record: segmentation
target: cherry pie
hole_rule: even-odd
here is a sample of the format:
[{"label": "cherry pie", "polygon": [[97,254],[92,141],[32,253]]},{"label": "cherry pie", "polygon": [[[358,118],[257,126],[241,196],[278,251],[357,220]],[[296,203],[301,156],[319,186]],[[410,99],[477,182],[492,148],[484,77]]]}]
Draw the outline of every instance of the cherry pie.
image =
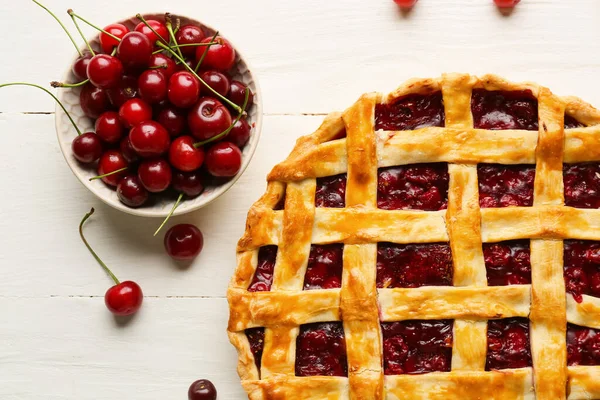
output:
[{"label": "cherry pie", "polygon": [[390,94],[365,94],[344,113],[331,113],[314,134],[300,138],[290,156],[269,173],[267,191],[249,212],[246,231],[238,246],[238,267],[228,292],[230,307],[229,335],[239,354],[238,371],[250,400],[282,399],[600,399],[600,112],[577,98],[557,98],[548,89],[532,83],[514,84],[492,75],[481,77],[450,73],[438,79],[411,80]]}]

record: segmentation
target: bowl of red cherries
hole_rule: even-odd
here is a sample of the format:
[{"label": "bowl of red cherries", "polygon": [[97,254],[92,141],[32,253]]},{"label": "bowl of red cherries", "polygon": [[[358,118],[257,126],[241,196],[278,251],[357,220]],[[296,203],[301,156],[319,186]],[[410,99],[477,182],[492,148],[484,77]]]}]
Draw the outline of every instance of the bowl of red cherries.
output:
[{"label": "bowl of red cherries", "polygon": [[97,29],[99,35],[85,41],[85,46],[79,48],[61,82],[53,82],[52,86],[59,88],[56,112],[56,129],[61,150],[74,174],[89,190],[106,203],[128,213],[143,216],[163,217],[189,212],[205,206],[230,188],[247,167],[258,143],[262,119],[261,95],[257,80],[243,56],[220,32],[196,20],[169,14],[144,14],[102,27],[97,26],[69,9],[74,24],[87,24]]}]

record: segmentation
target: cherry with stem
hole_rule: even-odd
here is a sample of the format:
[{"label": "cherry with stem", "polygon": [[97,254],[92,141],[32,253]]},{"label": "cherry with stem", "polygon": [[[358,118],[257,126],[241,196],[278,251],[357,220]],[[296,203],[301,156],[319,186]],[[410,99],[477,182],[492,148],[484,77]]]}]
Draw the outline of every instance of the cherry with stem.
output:
[{"label": "cherry with stem", "polygon": [[51,15],[60,25],[71,41],[74,46],[80,57],[83,57],[83,54],[79,48],[77,44],[70,33],[60,19],[51,11],[46,7],[37,1],[36,0],[32,0],[32,1]]},{"label": "cherry with stem", "polygon": [[96,54],[92,48],[90,44],[85,37],[78,24],[75,18],[75,15],[72,9],[68,9],[67,12],[71,18],[75,26],[81,37],[84,41],[88,49],[92,55],[93,56],[97,55]]},{"label": "cherry with stem", "polygon": [[150,25],[140,13],[139,12],[136,16],[137,20],[138,19],[147,27],[159,38],[164,42],[167,43],[169,43]]},{"label": "cherry with stem", "polygon": [[88,25],[93,28],[120,42],[121,40],[120,38],[95,25],[85,19],[77,14],[71,9],[70,8],[67,12],[73,19],[76,18],[80,20]]},{"label": "cherry with stem", "polygon": [[208,53],[208,51],[212,45],[213,44],[217,44],[217,42],[214,42],[219,33],[220,32],[216,31],[209,43],[207,43],[208,46],[206,50],[202,55],[198,61],[194,70],[197,72],[199,69],[206,56]]}]

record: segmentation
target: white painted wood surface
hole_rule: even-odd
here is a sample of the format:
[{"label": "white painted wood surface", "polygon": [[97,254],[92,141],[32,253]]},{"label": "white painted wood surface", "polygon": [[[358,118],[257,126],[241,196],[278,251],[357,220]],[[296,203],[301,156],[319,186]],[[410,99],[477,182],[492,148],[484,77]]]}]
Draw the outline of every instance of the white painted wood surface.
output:
[{"label": "white painted wood surface", "polygon": [[[551,88],[558,94],[575,94],[600,106],[600,3],[596,0],[524,0],[511,16],[502,16],[489,0],[422,0],[409,15],[399,12],[391,0],[300,1],[258,0],[252,2],[235,0],[206,1],[108,0],[102,3],[89,0],[46,0],[45,4],[62,15],[70,7],[102,26],[137,12],[161,11],[169,3],[171,12],[193,16],[217,27],[243,51],[258,74],[263,91],[266,116],[261,144],[248,170],[230,192],[204,210],[171,221],[196,223],[205,234],[205,249],[199,258],[185,269],[172,263],[162,249],[162,239],[151,235],[158,221],[127,216],[105,206],[84,189],[69,172],[55,140],[51,99],[29,88],[8,88],[0,91],[0,186],[3,192],[0,202],[0,399],[96,400],[122,398],[145,399],[185,399],[188,384],[201,377],[210,379],[217,385],[220,399],[244,399],[235,370],[237,358],[226,337],[227,305],[224,295],[229,278],[235,267],[234,246],[243,229],[248,207],[265,189],[265,177],[270,168],[287,154],[298,136],[309,133],[319,125],[323,113],[347,107],[364,91],[388,91],[412,76],[436,76],[445,71],[500,74],[514,80],[534,80]],[[45,83],[60,77],[74,51],[58,25],[28,0],[0,1],[0,55],[0,80]],[[76,230],[80,219],[91,205],[98,209],[87,229],[89,239],[118,276],[139,281],[148,299],[139,315],[126,324],[117,324],[104,307],[102,295],[111,283],[81,244]]]}]

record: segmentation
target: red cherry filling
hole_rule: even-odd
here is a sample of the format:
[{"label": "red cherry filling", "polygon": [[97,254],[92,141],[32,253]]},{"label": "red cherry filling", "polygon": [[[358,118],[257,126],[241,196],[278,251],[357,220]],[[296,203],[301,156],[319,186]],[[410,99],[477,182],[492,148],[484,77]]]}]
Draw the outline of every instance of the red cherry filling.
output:
[{"label": "red cherry filling", "polygon": [[564,240],[564,271],[565,287],[567,292],[572,294],[574,299],[580,304],[583,300],[582,295],[590,295],[596,297],[600,297],[600,241]]},{"label": "red cherry filling", "polygon": [[385,375],[419,374],[437,371],[445,372],[450,371],[452,354],[453,330],[453,320],[415,320],[413,321],[387,322],[381,323],[383,338],[383,359]]},{"label": "red cherry filling", "polygon": [[278,201],[276,205],[274,206],[273,210],[283,210],[285,207],[285,202],[286,196],[285,191],[282,196]]},{"label": "red cherry filling", "polygon": [[486,371],[511,368],[515,368],[532,367],[529,333],[529,321],[525,318],[507,318],[509,319],[493,320],[488,321],[487,344]]},{"label": "red cherry filling", "polygon": [[296,344],[296,357],[295,370],[296,376],[347,376],[347,363],[346,348],[343,327],[341,322],[327,322],[302,325],[300,331]]},{"label": "red cherry filling", "polygon": [[487,281],[489,286],[501,286],[519,284],[531,284],[530,245],[529,240],[517,240],[498,243],[483,243],[483,251],[487,276]]},{"label": "red cherry filling", "polygon": [[518,165],[478,164],[479,199],[480,207],[485,208],[495,207],[522,206],[532,206],[533,202],[533,193],[535,174],[535,166]]},{"label": "red cherry filling", "polygon": [[317,184],[315,200],[316,207],[343,208],[345,207],[346,180],[347,178],[346,174],[340,174],[340,175],[325,177],[317,179]]},{"label": "red cherry filling", "polygon": [[391,104],[377,104],[375,110],[375,130],[413,130],[428,127],[443,127],[445,124],[445,115],[441,91],[427,95],[422,95],[416,94],[403,97]]},{"label": "red cherry filling", "polygon": [[341,286],[343,263],[343,244],[335,243],[337,244],[319,245],[311,245],[307,269],[304,281],[304,290],[340,288]]},{"label": "red cherry filling", "polygon": [[567,327],[567,358],[569,366],[584,365],[600,365],[600,330],[591,328],[568,324]]},{"label": "red cherry filling", "polygon": [[257,368],[260,372],[261,361],[264,345],[264,328],[260,327],[261,328],[256,328],[246,329],[245,332],[249,342],[251,351],[254,357]]},{"label": "red cherry filling", "polygon": [[587,163],[583,164],[564,164],[563,169],[564,195],[566,206],[581,208],[600,208],[600,163]]},{"label": "red cherry filling", "polygon": [[564,120],[564,128],[566,129],[570,129],[583,127],[587,126],[574,118],[566,114],[565,113]]},{"label": "red cherry filling", "polygon": [[424,244],[408,244],[378,243],[376,284],[378,288],[412,288],[424,286],[452,286],[453,268],[450,246],[444,243]]},{"label": "red cherry filling", "polygon": [[472,91],[471,108],[475,128],[494,130],[521,129],[522,130],[538,130],[538,102],[530,90],[516,91],[489,91],[482,89],[476,89]]},{"label": "red cherry filling", "polygon": [[273,274],[277,252],[277,246],[273,245],[261,247],[258,254],[258,261],[257,268],[252,281],[248,289],[249,292],[270,291],[273,280]]},{"label": "red cherry filling", "polygon": [[447,163],[436,163],[434,164],[414,164],[380,169],[378,176],[378,193],[377,198],[378,208],[389,210],[403,210],[412,209],[428,211],[447,209],[448,187],[449,177]]}]

